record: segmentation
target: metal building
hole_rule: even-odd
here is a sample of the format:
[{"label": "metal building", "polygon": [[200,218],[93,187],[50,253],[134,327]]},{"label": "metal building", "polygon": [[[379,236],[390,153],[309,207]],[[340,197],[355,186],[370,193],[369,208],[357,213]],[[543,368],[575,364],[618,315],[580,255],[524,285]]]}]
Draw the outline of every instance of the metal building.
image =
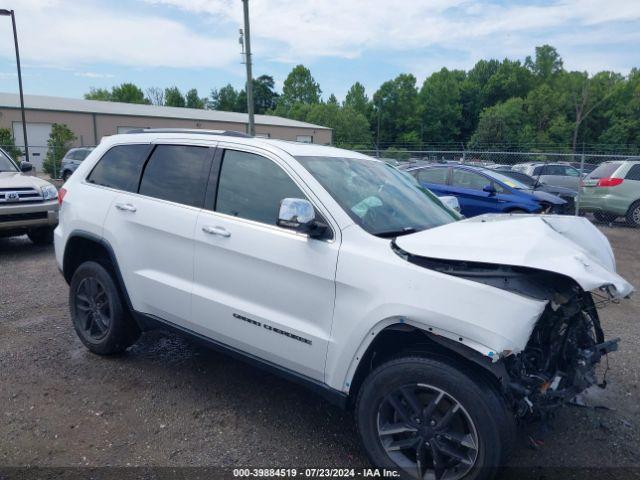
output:
[{"label": "metal building", "polygon": [[[135,128],[192,128],[234,130],[246,132],[248,128],[248,115],[243,113],[123,103],[33,95],[24,95],[28,138],[31,161],[39,170],[47,151],[47,143],[53,122],[65,124],[76,134],[76,140],[73,146],[94,145],[104,136],[122,133]],[[332,140],[332,132],[330,128],[275,116],[263,115],[255,115],[256,136],[322,144],[330,144]],[[23,139],[18,94],[0,92],[0,128],[8,128],[12,131],[17,147],[23,147]]]}]

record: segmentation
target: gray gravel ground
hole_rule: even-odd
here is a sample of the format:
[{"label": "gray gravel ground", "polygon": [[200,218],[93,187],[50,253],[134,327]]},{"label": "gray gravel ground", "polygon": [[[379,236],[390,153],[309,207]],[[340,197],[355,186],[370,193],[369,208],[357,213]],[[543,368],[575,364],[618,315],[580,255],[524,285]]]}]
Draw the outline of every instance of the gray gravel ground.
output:
[{"label": "gray gravel ground", "polygon": [[[51,247],[35,247],[25,237],[0,240],[0,466],[86,467],[119,466],[327,467],[367,466],[351,414],[341,411],[299,386],[202,347],[182,337],[160,332],[147,333],[127,354],[116,358],[101,358],[86,351],[72,330],[67,307],[67,285],[58,272]],[[584,478],[585,469],[598,469],[598,478],[636,477],[640,471],[640,295],[602,310],[601,314],[607,338],[622,337],[620,351],[610,355],[607,390],[595,389],[587,398],[589,404],[607,408],[565,408],[558,416],[541,449],[531,449],[523,433],[510,464],[518,469],[504,471],[503,478],[520,478],[525,475],[536,478]],[[615,249],[620,273],[632,283],[640,287],[640,230],[602,227]]]}]

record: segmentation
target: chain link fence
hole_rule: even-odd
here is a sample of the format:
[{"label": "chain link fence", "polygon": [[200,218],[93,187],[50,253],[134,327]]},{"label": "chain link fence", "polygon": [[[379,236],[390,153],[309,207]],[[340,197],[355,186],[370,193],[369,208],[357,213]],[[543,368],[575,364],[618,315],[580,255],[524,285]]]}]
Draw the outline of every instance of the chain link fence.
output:
[{"label": "chain link fence", "polygon": [[[379,151],[371,150],[357,150],[362,153],[388,160],[393,164],[400,165],[406,162],[416,162],[432,164],[458,164],[482,167],[499,173],[507,171],[517,179],[519,174],[527,174],[537,188],[558,187],[575,191],[573,198],[575,215],[585,215],[598,223],[613,226],[631,226],[640,227],[640,155],[611,153],[585,153],[539,152],[483,150],[443,150],[445,149]],[[605,171],[600,168],[593,176],[589,175],[606,161],[612,166]],[[602,179],[612,176],[620,177],[605,185]],[[613,168],[617,165],[624,168],[619,169]],[[633,168],[637,161],[638,166]]]}]

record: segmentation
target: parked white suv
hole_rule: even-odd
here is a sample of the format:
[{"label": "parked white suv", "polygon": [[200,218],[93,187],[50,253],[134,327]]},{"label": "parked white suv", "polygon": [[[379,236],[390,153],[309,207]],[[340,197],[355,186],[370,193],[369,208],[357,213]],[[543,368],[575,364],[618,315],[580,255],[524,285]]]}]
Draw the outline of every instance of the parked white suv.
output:
[{"label": "parked white suv", "polygon": [[489,215],[463,220],[393,167],[364,155],[336,148],[253,138],[228,132],[148,131],[104,138],[60,191],[62,202],[55,242],[57,262],[70,286],[70,308],[76,333],[92,352],[107,355],[121,352],[134,343],[142,331],[159,326],[174,328],[307,385],[343,407],[353,407],[364,446],[374,465],[401,470],[404,476],[446,478],[487,478],[504,460],[513,441],[515,420],[539,419],[595,382],[595,364],[618,344],[604,339],[591,291],[596,291],[598,303],[630,295],[634,288],[616,273],[613,254],[607,239],[584,218],[563,216]]}]

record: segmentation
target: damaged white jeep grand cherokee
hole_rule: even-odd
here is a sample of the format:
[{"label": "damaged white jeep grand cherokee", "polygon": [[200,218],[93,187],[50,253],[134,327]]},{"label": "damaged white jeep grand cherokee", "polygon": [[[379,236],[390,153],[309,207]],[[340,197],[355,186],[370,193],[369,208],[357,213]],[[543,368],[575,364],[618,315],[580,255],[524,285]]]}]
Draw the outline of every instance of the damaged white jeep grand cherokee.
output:
[{"label": "damaged white jeep grand cherokee", "polygon": [[421,478],[488,478],[506,458],[517,422],[540,418],[596,382],[595,367],[603,355],[616,349],[616,340],[605,340],[596,305],[631,294],[634,288],[616,273],[613,254],[607,239],[583,217],[517,215],[483,216],[461,221],[436,198],[389,165],[358,153],[329,147],[252,138],[232,132],[148,130],[108,137],[90,154],[60,192],[62,201],[55,241],[57,261],[70,287],[70,310],[77,335],[92,352],[106,355],[121,352],[135,342],[141,331],[160,326],[188,333],[218,348],[306,384],[341,406],[354,408],[363,445],[374,465],[400,470],[403,476]]}]

